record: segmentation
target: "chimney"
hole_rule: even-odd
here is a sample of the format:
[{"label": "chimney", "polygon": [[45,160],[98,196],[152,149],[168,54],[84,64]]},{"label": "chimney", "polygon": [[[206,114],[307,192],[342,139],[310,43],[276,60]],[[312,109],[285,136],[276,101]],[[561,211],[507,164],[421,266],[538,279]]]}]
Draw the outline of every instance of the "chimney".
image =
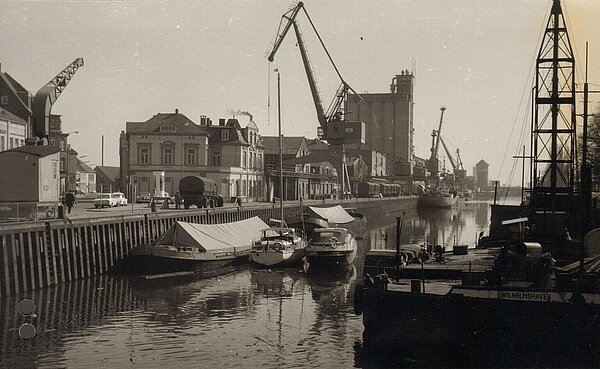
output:
[{"label": "chimney", "polygon": [[175,112],[176,115],[179,114],[179,111],[176,107]]},{"label": "chimney", "polygon": [[208,125],[207,121],[207,117],[205,115],[201,115],[200,118],[200,124],[201,126],[205,126]]},{"label": "chimney", "polygon": [[225,126],[225,118],[220,118],[219,121],[219,126]]}]

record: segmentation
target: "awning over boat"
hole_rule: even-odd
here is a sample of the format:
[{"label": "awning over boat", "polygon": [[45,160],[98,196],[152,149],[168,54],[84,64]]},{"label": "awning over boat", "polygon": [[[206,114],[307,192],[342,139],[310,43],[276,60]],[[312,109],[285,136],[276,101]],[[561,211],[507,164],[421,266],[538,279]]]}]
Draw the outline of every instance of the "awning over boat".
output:
[{"label": "awning over boat", "polygon": [[235,222],[218,224],[204,224],[190,223],[177,221],[159,240],[156,244],[164,245],[196,247],[206,252],[238,252],[251,249],[253,242],[260,240],[261,235],[261,231],[269,226],[258,217]]},{"label": "awning over boat", "polygon": [[310,210],[319,216],[323,218],[328,220],[328,222],[342,224],[352,222],[354,219],[342,206],[339,205],[335,206],[326,208],[309,206]]}]

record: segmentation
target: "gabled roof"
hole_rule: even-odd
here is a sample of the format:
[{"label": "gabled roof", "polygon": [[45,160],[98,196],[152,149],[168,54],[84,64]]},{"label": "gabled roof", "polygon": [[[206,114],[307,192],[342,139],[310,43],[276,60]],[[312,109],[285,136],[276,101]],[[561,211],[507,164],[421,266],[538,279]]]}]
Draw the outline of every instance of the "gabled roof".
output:
[{"label": "gabled roof", "polygon": [[179,135],[184,134],[201,134],[206,132],[205,128],[197,125],[185,115],[177,112],[178,113],[158,113],[151,118],[144,122],[126,122],[126,133],[148,133],[153,132],[160,133],[160,127],[164,125],[171,125],[176,127],[177,131],[172,133]]},{"label": "gabled roof", "polygon": [[242,128],[239,122],[236,118],[229,118],[227,121],[226,126],[231,127],[238,129],[240,129]]},{"label": "gabled roof", "polygon": [[93,169],[98,173],[102,174],[108,178],[113,179],[119,178],[120,176],[120,169],[119,167],[109,166],[97,166]]},{"label": "gabled roof", "polygon": [[21,104],[24,107],[31,113],[31,107],[29,106],[27,101],[23,101],[22,97],[20,95],[24,93],[29,95],[29,92],[11,76],[5,72],[0,72],[0,78],[4,80],[5,84],[10,88]]},{"label": "gabled roof", "polygon": [[5,72],[1,72],[4,76],[10,83],[15,91],[20,93],[25,92],[23,93],[28,93],[27,89],[24,87],[9,74]]},{"label": "gabled roof", "polygon": [[[283,148],[283,154],[291,154],[295,155],[298,151],[302,143],[306,141],[306,138],[302,136],[298,137],[285,137],[284,135],[282,144]],[[262,141],[264,148],[265,154],[279,154],[279,141],[277,136],[261,136]]]},{"label": "gabled roof", "polygon": [[95,173],[94,169],[93,169],[79,159],[78,160],[78,168],[81,172],[90,173]]},{"label": "gabled roof", "polygon": [[0,154],[11,152],[15,152],[28,154],[40,157],[44,157],[60,152],[60,149],[57,147],[49,145],[27,145],[19,147],[0,152]]},{"label": "gabled roof", "polygon": [[27,124],[27,122],[21,118],[4,109],[0,108],[0,119],[5,120],[7,120],[13,122],[17,122],[23,124]]},{"label": "gabled roof", "polygon": [[250,121],[246,127],[247,128],[255,130],[259,130],[258,126],[256,124],[253,120],[250,120]]},{"label": "gabled roof", "polygon": [[327,143],[317,138],[313,138],[315,139],[308,139],[307,141],[307,145],[309,149],[309,150],[313,151],[318,150],[328,150],[329,146]]}]

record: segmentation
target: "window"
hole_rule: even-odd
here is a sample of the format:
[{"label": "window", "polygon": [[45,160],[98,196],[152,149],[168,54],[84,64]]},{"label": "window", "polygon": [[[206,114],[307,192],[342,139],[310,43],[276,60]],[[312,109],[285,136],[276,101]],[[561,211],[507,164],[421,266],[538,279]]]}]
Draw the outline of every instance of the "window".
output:
[{"label": "window", "polygon": [[211,160],[212,166],[220,166],[221,164],[221,155],[220,151],[213,151],[212,156],[212,162]]},{"label": "window", "polygon": [[150,164],[151,158],[151,156],[150,147],[146,146],[141,146],[139,147],[138,158],[138,164]]},{"label": "window", "polygon": [[247,151],[244,150],[243,152],[242,159],[242,166],[243,168],[247,167],[247,163],[248,155]]},{"label": "window", "polygon": [[58,161],[56,160],[52,160],[53,172],[53,179],[58,179],[57,175],[58,169]]},{"label": "window", "polygon": [[258,155],[258,169],[262,169],[263,165],[262,160],[262,155],[260,152]]},{"label": "window", "polygon": [[221,131],[221,140],[224,141],[228,141],[229,139],[229,130],[225,129]]},{"label": "window", "polygon": [[195,148],[186,148],[185,153],[185,164],[188,165],[196,165],[197,163],[197,149]]},{"label": "window", "polygon": [[160,132],[168,132],[172,133],[176,132],[176,127],[172,125],[164,125],[160,126]]},{"label": "window", "polygon": [[8,103],[8,96],[4,95],[5,96],[1,96],[1,100],[0,103],[3,105],[7,105]]},{"label": "window", "polygon": [[162,164],[167,165],[173,165],[174,163],[174,148],[170,146],[168,147],[163,147],[162,150]]}]

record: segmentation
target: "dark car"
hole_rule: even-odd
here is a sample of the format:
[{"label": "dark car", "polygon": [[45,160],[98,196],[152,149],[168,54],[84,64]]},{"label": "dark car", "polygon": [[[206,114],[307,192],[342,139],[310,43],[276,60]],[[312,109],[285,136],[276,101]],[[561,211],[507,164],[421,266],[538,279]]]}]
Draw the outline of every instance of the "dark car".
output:
[{"label": "dark car", "polygon": [[149,192],[140,192],[136,197],[136,202],[141,203],[146,203],[150,202],[150,200],[151,196]]}]

